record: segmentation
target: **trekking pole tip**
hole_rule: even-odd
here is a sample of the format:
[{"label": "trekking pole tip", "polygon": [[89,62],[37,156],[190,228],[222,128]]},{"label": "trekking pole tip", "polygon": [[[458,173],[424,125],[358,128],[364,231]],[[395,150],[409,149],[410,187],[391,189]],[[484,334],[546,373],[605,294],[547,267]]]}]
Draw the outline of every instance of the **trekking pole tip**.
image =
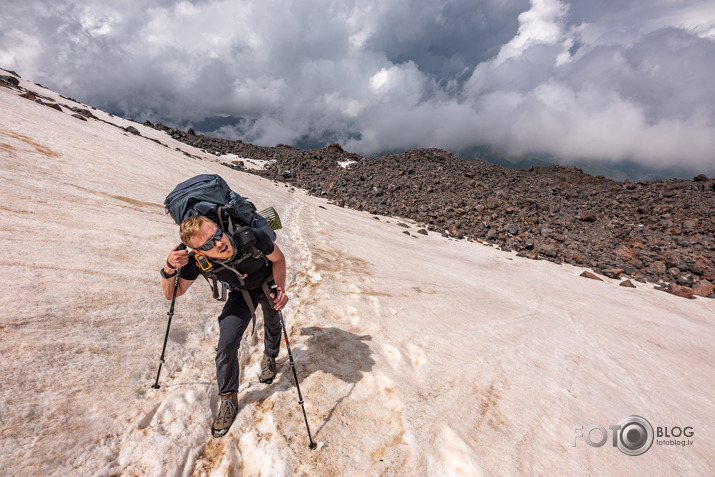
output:
[{"label": "trekking pole tip", "polygon": [[156,384],[155,384],[151,386],[154,389],[159,389],[160,387],[160,385]]},{"label": "trekking pole tip", "polygon": [[315,450],[317,448],[317,444],[315,442],[311,442],[311,445],[310,443],[309,447],[311,450]]}]

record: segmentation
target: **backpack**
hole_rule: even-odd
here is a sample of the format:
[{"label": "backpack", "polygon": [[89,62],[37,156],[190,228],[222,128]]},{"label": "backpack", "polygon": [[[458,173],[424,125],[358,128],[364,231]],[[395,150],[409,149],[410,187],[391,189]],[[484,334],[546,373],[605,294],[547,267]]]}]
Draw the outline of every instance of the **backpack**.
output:
[{"label": "backpack", "polygon": [[[170,214],[177,225],[187,218],[194,215],[204,215],[212,220],[223,229],[233,233],[241,226],[262,229],[275,241],[276,237],[274,230],[280,228],[280,222],[272,207],[258,213],[254,204],[245,198],[230,189],[227,183],[217,174],[200,174],[177,185],[164,201],[166,214]],[[269,219],[277,220],[278,224],[270,224],[266,218],[260,213],[265,213]]]},{"label": "backpack", "polygon": [[[282,227],[279,217],[272,206],[258,212],[254,204],[231,189],[222,177],[215,174],[200,174],[177,185],[164,201],[165,212],[171,216],[177,225],[187,218],[194,215],[204,215],[213,221],[224,230],[234,234],[246,227],[264,230],[272,240],[276,241],[276,230]],[[202,254],[192,253],[202,274],[209,284],[215,299],[225,302],[228,284],[222,282],[219,288],[217,276],[212,270],[212,266]],[[255,310],[247,290],[241,290],[252,315],[253,326],[255,330]],[[262,284],[265,294],[269,294],[268,284],[272,277]],[[237,271],[228,265],[223,268],[233,269],[242,284],[244,280]],[[262,255],[254,246],[254,252]]]}]

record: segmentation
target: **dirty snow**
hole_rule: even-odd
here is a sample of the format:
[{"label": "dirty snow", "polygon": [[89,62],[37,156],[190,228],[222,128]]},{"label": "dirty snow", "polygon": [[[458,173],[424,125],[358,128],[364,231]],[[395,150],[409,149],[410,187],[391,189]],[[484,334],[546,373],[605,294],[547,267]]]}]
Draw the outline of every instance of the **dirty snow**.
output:
[{"label": "dirty snow", "polygon": [[[339,208],[294,189],[218,165],[216,158],[171,139],[168,135],[94,110],[95,116],[121,126],[134,125],[143,135],[159,139],[166,147],[95,120],[85,122],[20,97],[15,91],[0,87],[0,237],[4,307],[0,319],[0,467],[3,475],[265,475],[715,475],[712,428],[715,424],[714,301],[705,299],[684,300],[643,285],[628,290],[609,278],[600,283],[578,277],[580,269],[520,258],[480,244],[449,240],[437,235],[404,234],[397,220]],[[163,210],[163,198],[178,183],[197,173],[218,173],[260,208],[275,205],[284,225],[277,239],[289,259],[289,304],[285,315],[311,430],[320,448],[311,452],[284,346],[278,360],[279,374],[273,386],[257,383],[262,336],[246,336],[240,351],[242,369],[239,414],[227,437],[213,440],[209,427],[218,402],[213,359],[220,305],[201,281],[177,301],[159,390],[152,390],[167,321],[168,302],[161,295],[158,272],[169,249],[178,242],[177,228]],[[572,425],[611,425],[631,414],[642,415],[655,426],[693,426],[692,447],[653,446],[644,456],[629,457],[609,445],[593,449],[582,439],[572,448]],[[22,80],[24,85],[64,103],[70,102]]]},{"label": "dirty snow", "polygon": [[270,163],[275,161],[262,160],[240,157],[235,154],[225,154],[220,157],[228,162],[234,162],[232,163],[242,162],[245,168],[251,170],[263,170]]}]

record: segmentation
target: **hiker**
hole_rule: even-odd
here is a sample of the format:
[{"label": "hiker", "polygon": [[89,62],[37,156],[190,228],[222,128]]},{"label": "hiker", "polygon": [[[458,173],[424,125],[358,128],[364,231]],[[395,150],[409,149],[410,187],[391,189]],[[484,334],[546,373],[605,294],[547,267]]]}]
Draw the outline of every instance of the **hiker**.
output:
[{"label": "hiker", "polygon": [[[206,275],[208,269],[222,283],[229,287],[231,291],[219,318],[219,340],[215,359],[219,394],[221,399],[220,406],[212,427],[214,437],[219,437],[227,433],[236,415],[239,378],[238,350],[243,333],[254,316],[256,305],[261,304],[264,320],[264,354],[262,359],[260,382],[271,384],[276,374],[276,359],[280,350],[281,326],[278,311],[284,308],[289,299],[285,293],[286,258],[278,246],[263,229],[244,227],[231,233],[222,229],[215,222],[203,215],[193,215],[182,221],[179,232],[182,243],[194,251],[177,247],[169,253],[164,267],[161,271],[163,295],[170,301],[173,296],[177,269],[180,269],[175,297],[182,296],[200,274]],[[274,300],[275,306],[270,306],[267,294]]]}]

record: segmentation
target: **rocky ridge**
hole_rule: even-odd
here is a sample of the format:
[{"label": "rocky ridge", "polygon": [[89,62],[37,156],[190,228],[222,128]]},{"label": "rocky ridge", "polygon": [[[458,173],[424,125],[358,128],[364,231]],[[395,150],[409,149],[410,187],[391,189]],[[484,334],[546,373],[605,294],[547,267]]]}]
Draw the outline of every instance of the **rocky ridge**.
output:
[{"label": "rocky ridge", "polygon": [[676,179],[647,182],[619,182],[586,174],[576,167],[555,165],[518,170],[507,169],[479,160],[464,160],[439,149],[421,149],[370,159],[344,150],[337,144],[314,150],[298,150],[289,146],[265,147],[199,135],[149,123],[153,127],[164,130],[176,139],[220,156],[228,154],[269,161],[263,170],[244,169],[242,161],[225,161],[226,165],[307,190],[311,194],[324,197],[337,206],[367,211],[372,214],[400,217],[416,221],[422,234],[433,230],[455,239],[477,240],[526,257],[588,267],[605,276],[657,283],[664,290],[685,297],[696,295],[715,297],[712,284],[715,280],[715,179],[700,175],[689,181]]}]

